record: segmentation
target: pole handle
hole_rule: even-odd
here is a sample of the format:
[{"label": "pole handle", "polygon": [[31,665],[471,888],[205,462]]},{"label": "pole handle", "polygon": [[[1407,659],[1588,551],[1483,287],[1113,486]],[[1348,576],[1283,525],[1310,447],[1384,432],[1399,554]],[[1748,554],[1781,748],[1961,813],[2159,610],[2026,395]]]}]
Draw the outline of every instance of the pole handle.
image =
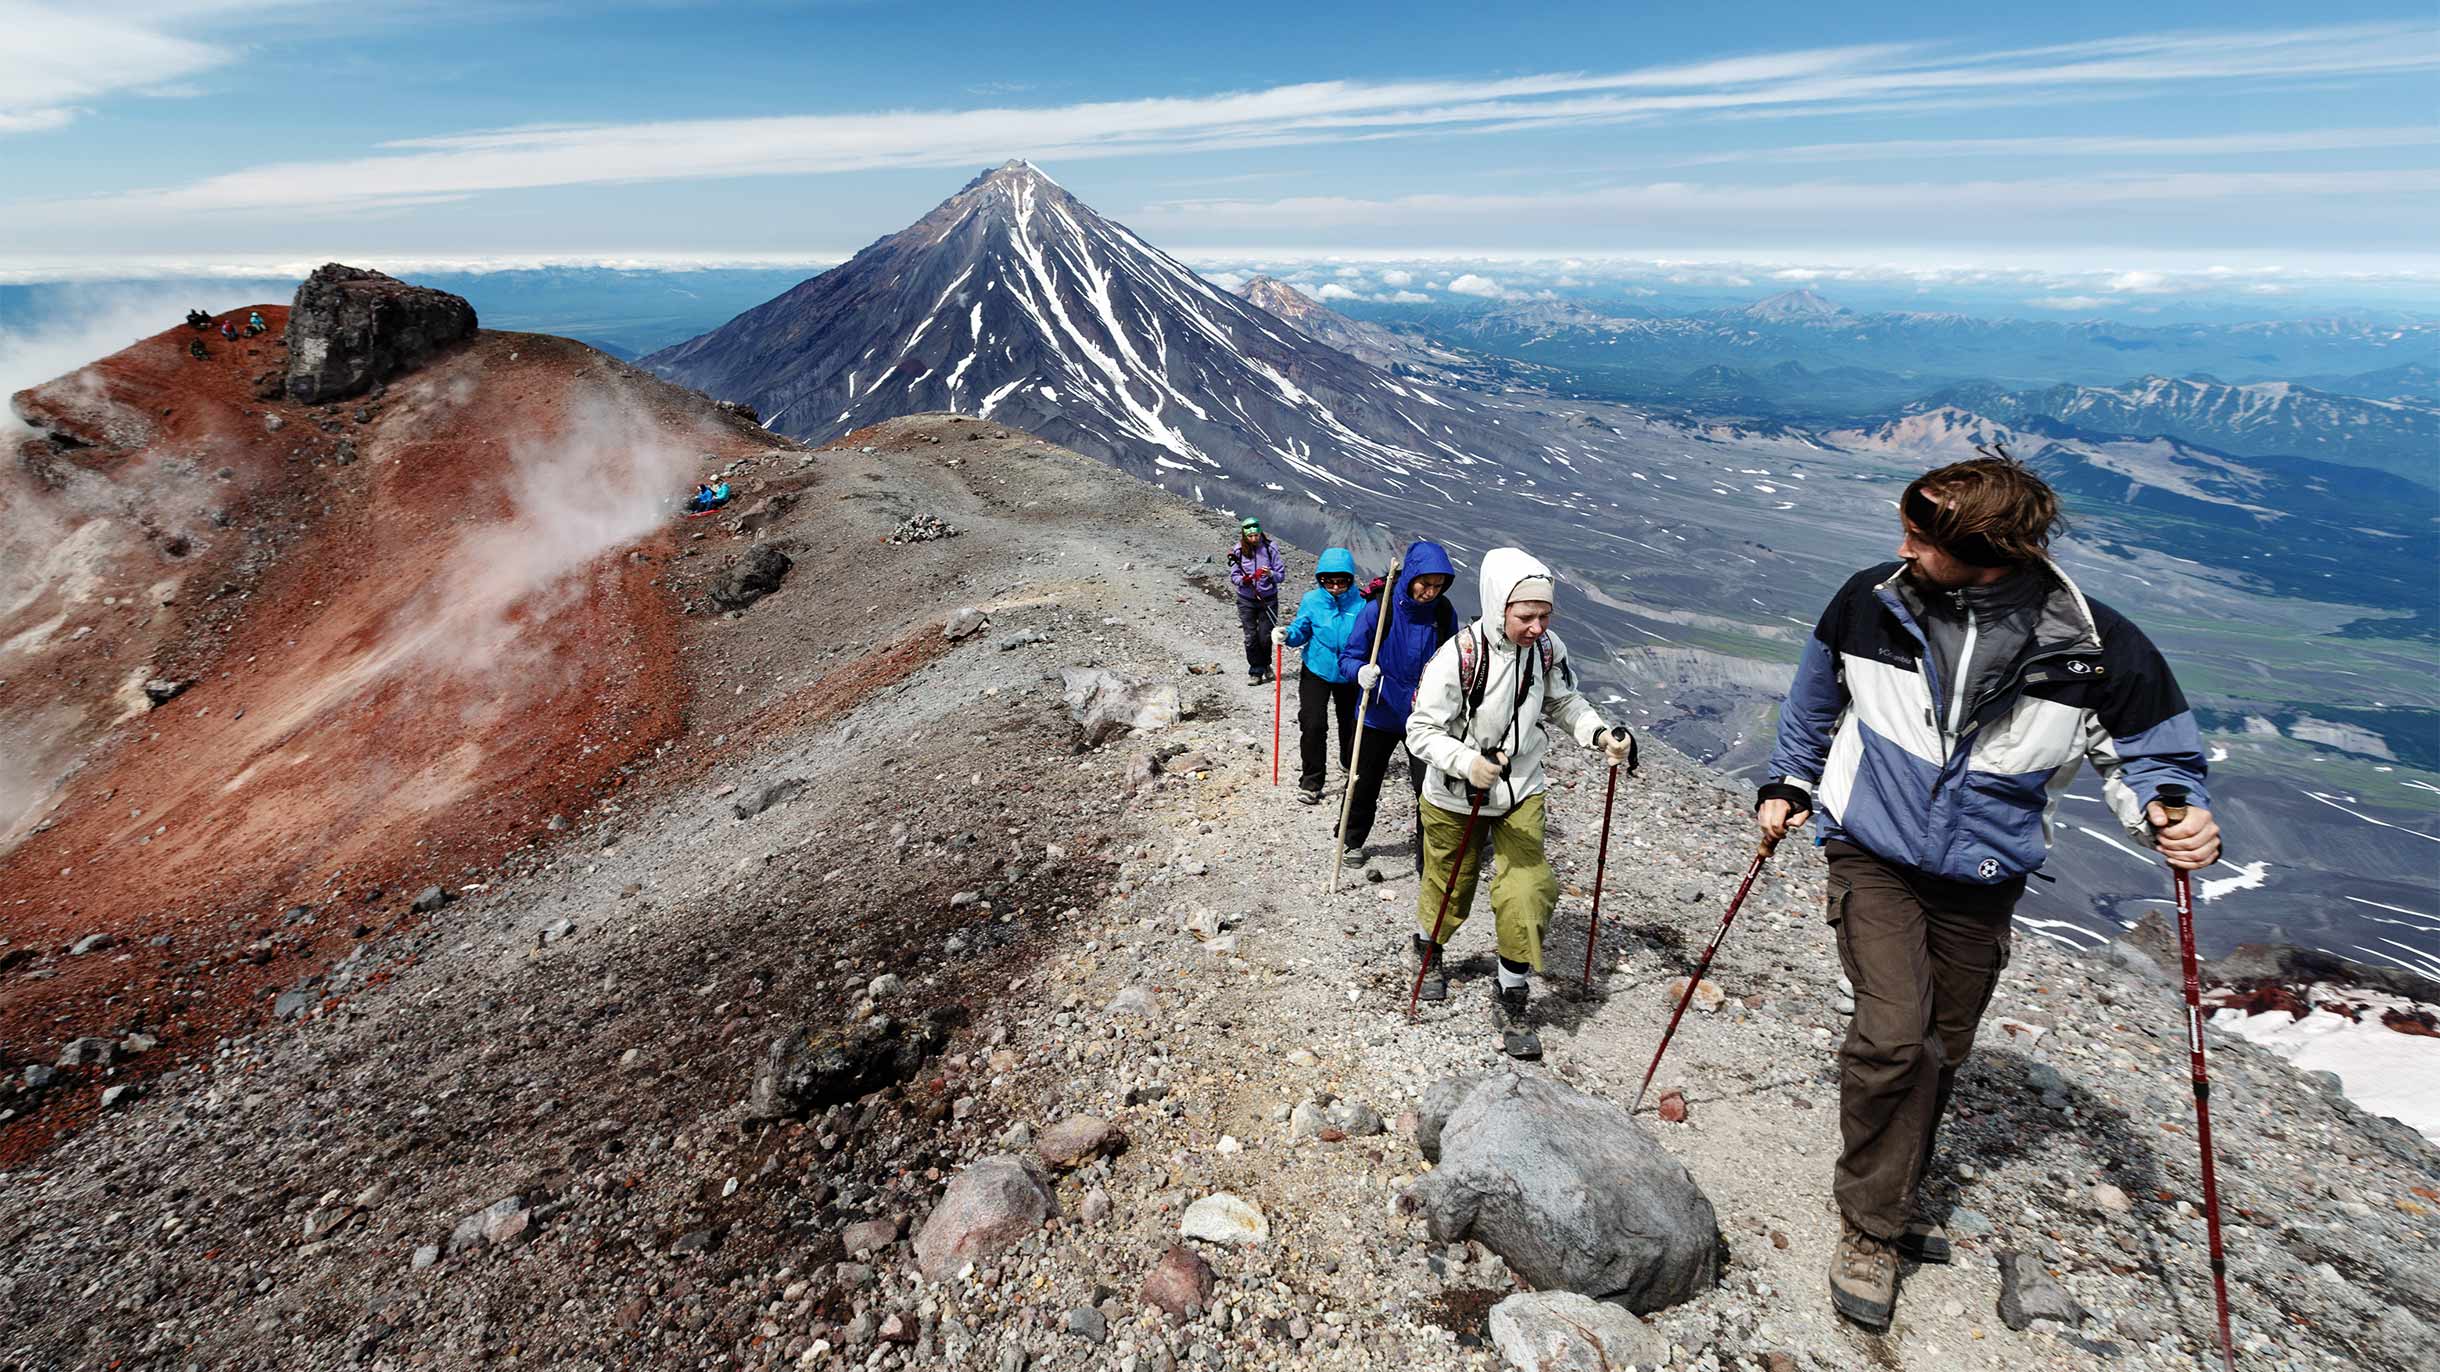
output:
[{"label": "pole handle", "polygon": [[2182,822],[2186,816],[2190,798],[2189,788],[2180,783],[2165,783],[2158,788],[2154,802],[2160,805],[2170,825]]}]

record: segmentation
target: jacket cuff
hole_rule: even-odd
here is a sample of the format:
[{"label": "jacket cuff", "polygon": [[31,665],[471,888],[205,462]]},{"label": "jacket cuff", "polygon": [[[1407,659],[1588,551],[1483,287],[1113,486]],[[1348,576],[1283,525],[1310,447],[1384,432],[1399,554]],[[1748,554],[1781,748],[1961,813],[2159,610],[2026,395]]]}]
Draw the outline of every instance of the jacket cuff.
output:
[{"label": "jacket cuff", "polygon": [[1775,799],[1787,802],[1793,810],[1810,811],[1815,807],[1811,791],[1799,783],[1784,778],[1777,781],[1767,783],[1758,788],[1755,804],[1757,811],[1764,804]]}]

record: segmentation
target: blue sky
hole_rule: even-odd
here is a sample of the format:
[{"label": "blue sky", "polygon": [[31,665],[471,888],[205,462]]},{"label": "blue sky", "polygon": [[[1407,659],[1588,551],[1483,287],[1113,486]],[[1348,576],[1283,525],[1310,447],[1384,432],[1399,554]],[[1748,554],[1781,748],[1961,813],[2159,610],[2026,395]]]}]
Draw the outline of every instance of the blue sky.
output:
[{"label": "blue sky", "polygon": [[554,260],[829,261],[907,223],[984,165],[1026,155],[1096,207],[1193,260],[1593,261],[1604,256],[1875,272],[2010,270],[2042,277],[2029,289],[2067,302],[2204,283],[2270,293],[2320,281],[2440,281],[2432,229],[2440,199],[2440,27],[2430,5],[2061,4],[1964,14],[1886,4],[1240,5],[1219,9],[1108,4],[397,4],[379,8],[200,0],[72,6],[0,0],[0,270],[17,279],[342,257],[479,264]]}]

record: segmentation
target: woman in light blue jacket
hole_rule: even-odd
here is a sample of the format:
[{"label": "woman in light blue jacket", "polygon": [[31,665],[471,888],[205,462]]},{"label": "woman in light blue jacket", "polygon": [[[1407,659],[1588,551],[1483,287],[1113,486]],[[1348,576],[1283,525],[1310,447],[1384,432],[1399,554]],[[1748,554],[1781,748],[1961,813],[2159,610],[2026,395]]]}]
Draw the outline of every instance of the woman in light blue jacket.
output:
[{"label": "woman in light blue jacket", "polygon": [[1329,715],[1336,713],[1339,741],[1338,750],[1342,773],[1348,769],[1352,756],[1359,690],[1351,675],[1343,674],[1341,654],[1365,602],[1355,589],[1356,565],[1348,549],[1334,546],[1321,553],[1316,565],[1317,589],[1306,592],[1290,625],[1272,631],[1275,644],[1305,647],[1298,694],[1301,761],[1299,800],[1309,806],[1319,802],[1326,774],[1326,737]]}]

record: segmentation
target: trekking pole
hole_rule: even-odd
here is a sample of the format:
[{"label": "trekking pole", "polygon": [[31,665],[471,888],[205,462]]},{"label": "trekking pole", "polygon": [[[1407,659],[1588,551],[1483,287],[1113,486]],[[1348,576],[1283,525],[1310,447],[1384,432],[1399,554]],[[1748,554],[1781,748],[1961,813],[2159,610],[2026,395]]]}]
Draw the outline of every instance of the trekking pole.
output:
[{"label": "trekking pole", "polygon": [[[1364,690],[1356,717],[1358,739],[1349,752],[1350,764],[1342,778],[1342,811],[1337,832],[1338,838],[1329,890],[1333,895],[1344,863],[1347,830],[1351,815],[1353,791],[1355,787],[1354,767],[1361,765],[1361,737],[1364,719],[1374,698],[1374,686]],[[1376,629],[1367,661],[1368,666],[1377,666],[1378,655],[1391,610],[1390,596],[1398,580],[1402,559],[1393,558],[1387,578],[1384,582],[1376,622]]]},{"label": "trekking pole", "polygon": [[1619,767],[1614,763],[1610,765],[1597,856],[1596,882],[1588,931],[1582,990],[1588,993],[1598,935],[1599,919],[1606,865],[1606,851]]},{"label": "trekking pole", "polygon": [[1764,838],[1744,874],[1743,879],[1692,975],[1649,1066],[1630,1110],[1630,1115],[1638,1111],[1665,1051],[1729,927],[1765,862],[1775,847],[1776,840]]},{"label": "trekking pole", "polygon": [[1419,967],[1410,995],[1408,1015],[1411,1023],[1415,1018],[1423,979],[1438,958],[1447,909],[1460,876],[1482,805],[1488,796],[1488,790],[1468,789],[1470,810],[1455,856],[1444,885],[1443,897],[1436,915],[1432,939],[1423,957],[1418,959]]},{"label": "trekking pole", "polygon": [[[2192,1081],[2198,1131],[2210,1267],[2215,1291],[2218,1334],[2224,1369],[2233,1372],[2234,1361],[2215,1163],[2208,1106],[2209,1095],[2194,931],[2190,874],[2185,868],[2172,868],[2179,933]],[[2190,793],[2187,787],[2173,782],[2161,785],[2155,798],[2171,826],[2185,819]]]},{"label": "trekking pole", "polygon": [[1274,740],[1272,785],[1277,786],[1279,782],[1282,699],[1281,673],[1284,668],[1284,647],[1274,644]]}]

